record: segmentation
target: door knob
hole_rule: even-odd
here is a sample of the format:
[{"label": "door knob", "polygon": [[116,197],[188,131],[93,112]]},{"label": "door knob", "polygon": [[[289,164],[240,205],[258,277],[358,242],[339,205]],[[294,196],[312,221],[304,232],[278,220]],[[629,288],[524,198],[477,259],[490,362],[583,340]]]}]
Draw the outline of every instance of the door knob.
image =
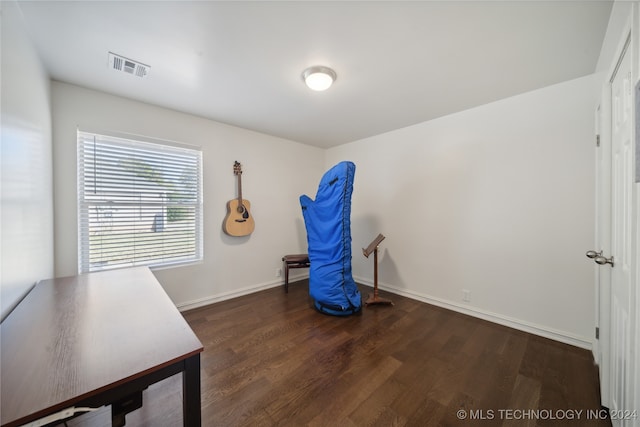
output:
[{"label": "door knob", "polygon": [[614,257],[612,256],[609,258],[607,258],[603,256],[596,256],[594,259],[594,260],[597,264],[602,265],[610,264],[612,268],[613,266],[614,268]]},{"label": "door knob", "polygon": [[589,250],[591,251],[587,251],[586,254],[587,257],[593,259],[597,257],[602,255],[602,250],[599,252],[593,251],[595,250]]}]

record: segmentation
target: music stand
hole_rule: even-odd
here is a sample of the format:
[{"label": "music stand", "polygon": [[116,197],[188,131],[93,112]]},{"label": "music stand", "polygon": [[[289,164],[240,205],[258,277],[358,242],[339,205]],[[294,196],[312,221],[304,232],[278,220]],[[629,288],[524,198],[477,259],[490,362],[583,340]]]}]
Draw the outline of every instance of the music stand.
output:
[{"label": "music stand", "polygon": [[374,252],[374,290],[373,294],[370,294],[365,302],[365,306],[378,304],[379,305],[393,305],[393,302],[387,299],[379,297],[378,292],[378,247],[380,243],[385,239],[385,235],[379,234],[369,245],[366,249],[364,247],[362,250],[364,256],[368,258],[371,253]]}]

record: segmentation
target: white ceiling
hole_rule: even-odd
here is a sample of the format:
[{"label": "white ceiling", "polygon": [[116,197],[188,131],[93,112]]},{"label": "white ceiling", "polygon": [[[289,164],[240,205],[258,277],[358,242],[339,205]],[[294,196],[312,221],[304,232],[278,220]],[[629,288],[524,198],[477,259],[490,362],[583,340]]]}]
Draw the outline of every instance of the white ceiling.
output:
[{"label": "white ceiling", "polygon": [[[286,2],[142,1],[19,1],[27,27],[52,78],[127,97],[319,147],[329,147],[375,135],[560,82],[594,73],[612,5],[612,1],[448,1],[371,2],[353,1]],[[332,67],[339,75],[333,87],[322,93],[310,91],[302,82],[301,73],[306,67],[319,64]],[[108,51],[151,65],[149,77],[142,79],[108,69]]]}]

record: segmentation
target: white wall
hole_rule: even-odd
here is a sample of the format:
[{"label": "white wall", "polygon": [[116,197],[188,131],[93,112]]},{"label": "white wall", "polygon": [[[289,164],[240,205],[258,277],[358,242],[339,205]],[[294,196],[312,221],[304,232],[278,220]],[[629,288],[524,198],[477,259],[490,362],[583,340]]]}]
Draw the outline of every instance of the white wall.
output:
[{"label": "white wall", "polygon": [[0,294],[1,308],[0,319],[5,317],[38,280],[53,277],[53,213],[50,96],[49,79],[25,31],[19,9],[14,1],[4,1],[0,3],[1,11],[1,217],[1,279]]},{"label": "white wall", "polygon": [[[356,165],[352,206],[353,270],[357,279],[372,284],[373,269],[372,260],[363,257],[360,250],[380,232],[385,235],[379,268],[380,287],[402,294],[588,348],[592,341],[594,322],[593,267],[583,254],[594,242],[594,114],[596,77],[589,76],[514,97],[438,119],[330,149],[325,168],[342,160],[353,160]],[[471,291],[471,302],[462,302],[463,289]]]},{"label": "white wall", "polygon": [[[60,82],[52,82],[54,161],[56,256],[56,276],[77,275],[76,128],[97,129],[180,142],[203,147],[204,226],[204,262],[200,264],[157,270],[153,272],[178,307],[189,308],[282,283],[282,279],[276,279],[274,271],[282,266],[281,258],[284,254],[306,252],[306,237],[297,195],[315,190],[324,166],[324,150],[294,142],[226,125],[205,119]],[[256,224],[255,232],[247,237],[229,237],[222,230],[227,201],[236,197],[236,178],[232,172],[235,159],[242,163],[243,197],[250,201]],[[297,270],[291,276],[305,274],[305,270]]]},{"label": "white wall", "polygon": [[[593,243],[593,109],[597,78],[586,77],[326,151],[60,82],[52,83],[55,203],[55,276],[77,274],[76,187],[76,130],[78,126],[177,141],[204,147],[205,263],[154,271],[177,306],[188,308],[282,283],[274,275],[283,254],[306,251],[306,237],[297,197],[304,193],[313,195],[324,170],[342,159],[357,163],[352,220],[354,275],[363,282],[372,283],[372,260],[363,258],[360,251],[379,231],[385,234],[380,269],[381,287],[587,347],[591,341],[593,320],[592,265],[584,262],[583,253]],[[17,19],[6,20],[17,12],[12,2],[3,4],[2,49],[2,185],[2,308],[4,313],[36,280],[52,276],[50,128],[49,82]],[[221,233],[226,201],[236,196],[232,161],[242,161],[245,198],[251,200],[257,229],[249,238],[232,238]],[[461,302],[463,288],[471,291],[471,303]]]}]

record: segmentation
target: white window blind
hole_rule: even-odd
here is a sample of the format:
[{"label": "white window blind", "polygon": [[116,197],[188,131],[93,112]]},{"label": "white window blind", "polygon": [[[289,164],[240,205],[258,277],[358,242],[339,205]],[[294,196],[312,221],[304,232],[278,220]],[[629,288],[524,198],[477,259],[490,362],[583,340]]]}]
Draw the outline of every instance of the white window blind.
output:
[{"label": "white window blind", "polygon": [[82,132],[78,132],[78,173],[79,269],[81,273],[121,267],[144,265],[155,266],[199,261],[203,258],[202,229],[202,151]]}]

